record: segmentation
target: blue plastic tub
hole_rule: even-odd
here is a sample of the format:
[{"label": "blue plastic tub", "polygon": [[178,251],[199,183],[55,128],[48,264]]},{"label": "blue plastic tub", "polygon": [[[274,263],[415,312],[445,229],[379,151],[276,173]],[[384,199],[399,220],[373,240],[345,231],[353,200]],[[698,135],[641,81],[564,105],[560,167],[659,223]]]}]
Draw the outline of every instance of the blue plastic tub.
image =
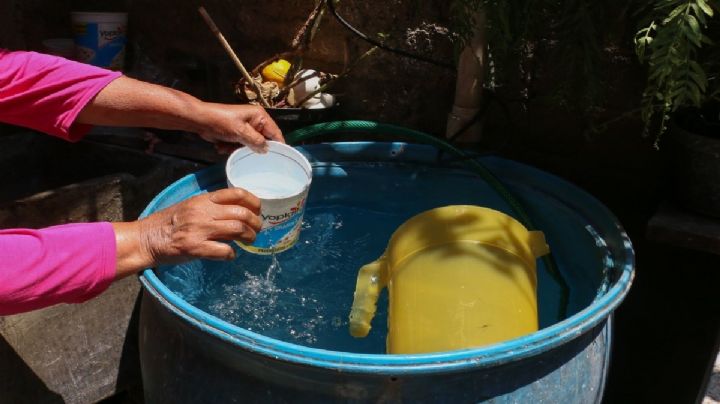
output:
[{"label": "blue plastic tub", "polygon": [[[556,319],[557,302],[543,290],[549,279],[539,266],[541,331],[492,346],[448,352],[412,355],[390,355],[352,352],[352,348],[320,349],[265,336],[226,322],[188,303],[164,283],[156,270],[146,270],[141,277],[144,288],[140,322],[141,365],[146,398],[149,403],[313,402],[468,402],[600,403],[609,364],[613,312],[627,294],[633,277],[633,253],[630,241],[613,215],[593,197],[563,180],[533,168],[501,158],[485,157],[479,159],[507,185],[524,205],[537,226],[545,232],[564,279],[570,286],[569,313],[566,319]],[[326,205],[369,204],[407,211],[407,218],[429,207],[458,203],[475,203],[510,212],[504,201],[476,176],[460,168],[437,161],[438,152],[433,147],[398,143],[330,143],[299,148],[313,164],[314,176],[307,207]],[[183,178],[158,195],[145,210],[144,216],[204,191],[214,189],[225,183],[223,168],[218,166]],[[395,224],[366,230],[385,243]],[[347,268],[353,279],[360,265],[377,257],[377,251],[368,251],[354,267]],[[407,183],[418,184],[418,195],[407,191]],[[348,294],[348,308],[353,298]],[[375,328],[385,328],[375,321]]]}]

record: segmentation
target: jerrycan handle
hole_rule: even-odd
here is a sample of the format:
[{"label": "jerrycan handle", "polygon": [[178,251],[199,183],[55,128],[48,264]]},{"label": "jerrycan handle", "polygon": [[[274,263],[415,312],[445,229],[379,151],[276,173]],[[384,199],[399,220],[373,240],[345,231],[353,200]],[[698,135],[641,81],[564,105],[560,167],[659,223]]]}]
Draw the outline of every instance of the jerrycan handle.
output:
[{"label": "jerrycan handle", "polygon": [[544,233],[540,231],[528,231],[528,244],[532,253],[535,258],[538,258],[550,253],[550,250],[545,238]]},{"label": "jerrycan handle", "polygon": [[377,300],[381,291],[387,284],[388,271],[386,258],[383,256],[371,263],[364,265],[359,271],[356,284],[353,303],[349,317],[350,335],[361,338],[367,336],[371,328],[370,324],[376,312],[376,307]]}]

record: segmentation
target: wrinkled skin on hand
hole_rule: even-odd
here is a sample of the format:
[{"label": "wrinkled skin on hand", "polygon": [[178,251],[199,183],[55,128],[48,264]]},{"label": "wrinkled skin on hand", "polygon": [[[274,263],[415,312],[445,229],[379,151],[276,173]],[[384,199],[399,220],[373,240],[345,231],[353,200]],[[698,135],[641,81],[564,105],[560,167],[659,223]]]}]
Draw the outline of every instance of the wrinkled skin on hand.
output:
[{"label": "wrinkled skin on hand", "polygon": [[151,215],[142,221],[142,226],[145,230],[144,237],[149,252],[156,263],[175,263],[197,258],[220,260],[230,260],[235,258],[235,253],[231,246],[220,240],[237,240],[248,243],[253,242],[261,226],[259,198],[240,188],[229,188],[210,193],[199,195]]},{"label": "wrinkled skin on hand", "polygon": [[258,106],[248,105],[236,105],[205,103],[206,114],[204,129],[199,132],[200,137],[207,141],[215,144],[219,152],[228,153],[237,148],[240,144],[248,146],[257,152],[265,152],[267,148],[266,140],[273,140],[285,143],[282,133],[276,124],[264,109]]},{"label": "wrinkled skin on hand", "polygon": [[117,222],[112,224],[116,235],[116,280],[148,268],[163,264],[177,263],[199,258],[215,260],[231,260],[235,258],[235,253],[232,247],[224,241],[236,240],[248,243],[253,242],[262,224],[260,217],[260,202],[257,197],[240,188],[230,188],[195,196],[134,222]]}]

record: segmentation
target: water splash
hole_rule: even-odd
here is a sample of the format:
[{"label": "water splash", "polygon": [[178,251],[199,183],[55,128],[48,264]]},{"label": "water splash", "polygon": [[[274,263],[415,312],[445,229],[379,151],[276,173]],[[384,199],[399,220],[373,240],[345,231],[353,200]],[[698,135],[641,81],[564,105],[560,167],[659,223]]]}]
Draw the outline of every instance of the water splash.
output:
[{"label": "water splash", "polygon": [[275,278],[282,270],[279,262],[277,258],[277,254],[273,253],[271,256],[272,261],[267,270],[265,277],[266,282],[272,284]]},{"label": "water splash", "polygon": [[237,259],[232,262],[198,261],[164,268],[160,271],[161,280],[176,293],[203,311],[251,331],[282,340],[330,349],[374,353],[384,353],[386,303],[381,303],[374,334],[362,341],[349,336],[347,317],[352,301],[357,271],[362,265],[375,259],[384,249],[389,234],[377,234],[377,230],[390,226],[388,233],[403,220],[404,215],[382,213],[369,216],[367,211],[359,208],[334,206],[307,209],[298,244],[286,252],[267,256],[253,255],[236,247]]}]

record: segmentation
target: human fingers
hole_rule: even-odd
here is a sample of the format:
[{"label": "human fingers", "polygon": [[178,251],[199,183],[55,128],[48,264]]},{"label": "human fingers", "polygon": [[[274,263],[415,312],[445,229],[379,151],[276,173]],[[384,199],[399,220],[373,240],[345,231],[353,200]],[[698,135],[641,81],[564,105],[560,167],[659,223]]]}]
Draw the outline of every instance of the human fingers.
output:
[{"label": "human fingers", "polygon": [[244,122],[240,124],[238,129],[240,133],[241,138],[244,139],[242,143],[249,147],[254,151],[258,153],[266,153],[268,146],[266,142],[266,138],[259,132],[248,122]]},{"label": "human fingers", "polygon": [[222,205],[240,205],[246,208],[256,215],[260,215],[260,199],[245,189],[233,187],[212,192],[208,194],[208,198],[211,202]]},{"label": "human fingers", "polygon": [[259,216],[248,209],[244,207],[236,205],[220,205],[216,204],[211,215],[212,219],[217,221],[222,220],[227,220],[240,222],[245,224],[255,231],[259,231],[262,226],[262,221]]},{"label": "human fingers", "polygon": [[246,243],[252,243],[256,237],[256,230],[246,222],[235,220],[215,220],[212,224],[212,228],[206,237],[210,240],[237,240]]},{"label": "human fingers", "polygon": [[250,121],[250,124],[254,127],[256,131],[262,134],[265,138],[283,143],[285,142],[282,132],[276,123],[264,109],[259,108],[253,117]]},{"label": "human fingers", "polygon": [[194,254],[195,258],[200,258],[214,260],[233,260],[236,255],[232,247],[226,243],[208,240],[202,242],[197,245],[197,249]]}]

